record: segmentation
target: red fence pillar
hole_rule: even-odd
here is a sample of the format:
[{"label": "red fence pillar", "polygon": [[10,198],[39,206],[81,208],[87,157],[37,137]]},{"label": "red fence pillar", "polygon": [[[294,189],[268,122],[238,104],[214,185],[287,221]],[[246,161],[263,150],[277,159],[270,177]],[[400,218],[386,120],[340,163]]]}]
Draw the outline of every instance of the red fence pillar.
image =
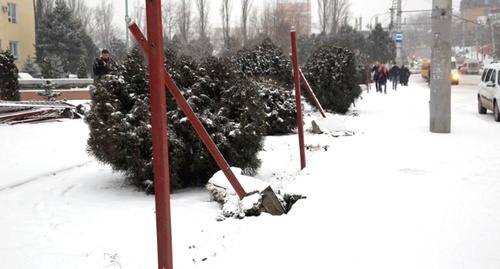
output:
[{"label": "red fence pillar", "polygon": [[295,91],[296,106],[297,114],[297,119],[299,142],[300,152],[301,170],[306,166],[305,153],[304,138],[303,129],[302,106],[301,99],[300,78],[297,51],[296,32],[293,27],[291,30],[291,41],[292,59],[294,79]]},{"label": "red fence pillar", "polygon": [[166,103],[165,82],[163,74],[164,64],[161,4],[161,0],[146,0],[147,31],[150,44],[150,48],[148,52],[148,57],[150,77],[152,137],[153,143],[153,154],[155,197],[157,236],[158,264],[159,269],[173,269],[170,205],[170,189],[167,130]]}]

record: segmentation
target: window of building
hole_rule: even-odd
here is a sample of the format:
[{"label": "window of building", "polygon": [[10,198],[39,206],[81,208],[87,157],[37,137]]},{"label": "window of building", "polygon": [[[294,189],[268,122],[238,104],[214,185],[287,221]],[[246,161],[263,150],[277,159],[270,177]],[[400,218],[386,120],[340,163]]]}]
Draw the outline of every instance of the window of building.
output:
[{"label": "window of building", "polygon": [[9,3],[7,4],[8,8],[8,22],[13,23],[17,23],[17,11],[16,4],[12,3]]},{"label": "window of building", "polygon": [[16,41],[10,41],[9,44],[9,50],[16,60],[19,59],[19,43]]}]

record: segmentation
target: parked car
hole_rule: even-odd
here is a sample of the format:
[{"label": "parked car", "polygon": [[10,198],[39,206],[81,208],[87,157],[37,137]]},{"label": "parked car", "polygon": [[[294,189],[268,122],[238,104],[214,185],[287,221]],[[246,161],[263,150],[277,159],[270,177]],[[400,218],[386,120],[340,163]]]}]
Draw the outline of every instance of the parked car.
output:
[{"label": "parked car", "polygon": [[481,76],[481,80],[478,87],[478,92],[477,96],[478,100],[478,114],[486,114],[488,110],[493,111],[495,121],[500,122],[500,111],[498,102],[500,101],[500,87],[499,83],[500,71],[500,63],[495,63],[486,66]]}]

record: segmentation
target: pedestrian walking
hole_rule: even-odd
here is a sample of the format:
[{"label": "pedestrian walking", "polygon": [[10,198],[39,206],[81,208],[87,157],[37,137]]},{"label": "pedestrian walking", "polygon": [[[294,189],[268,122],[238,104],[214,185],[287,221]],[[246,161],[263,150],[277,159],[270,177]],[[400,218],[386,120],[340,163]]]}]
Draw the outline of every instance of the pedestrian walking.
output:
[{"label": "pedestrian walking", "polygon": [[381,91],[378,78],[378,72],[380,65],[378,61],[375,61],[374,67],[373,65],[371,72],[373,73],[373,80],[375,84],[376,92],[377,92]]},{"label": "pedestrian walking", "polygon": [[401,85],[406,86],[408,86],[408,81],[411,74],[411,73],[407,66],[403,65],[402,65],[400,73],[400,79]]},{"label": "pedestrian walking", "polygon": [[387,93],[386,89],[387,89],[386,85],[389,74],[387,67],[386,68],[384,64],[380,64],[380,65],[377,72],[378,74],[378,80],[380,89],[380,93],[382,93],[382,87],[385,95]]},{"label": "pedestrian walking", "polygon": [[398,63],[394,62],[392,67],[390,68],[389,73],[389,79],[391,80],[392,84],[392,88],[393,90],[397,90],[398,80],[399,82],[400,71],[400,67],[396,64]]}]

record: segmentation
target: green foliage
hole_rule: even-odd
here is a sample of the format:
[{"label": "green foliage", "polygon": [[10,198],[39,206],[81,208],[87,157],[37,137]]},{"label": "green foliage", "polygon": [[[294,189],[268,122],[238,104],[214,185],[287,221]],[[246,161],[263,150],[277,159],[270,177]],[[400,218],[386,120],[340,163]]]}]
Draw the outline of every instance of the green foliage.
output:
[{"label": "green foliage", "polygon": [[[356,70],[356,66],[354,53],[348,49],[332,46],[325,46],[317,51],[306,64],[303,70],[304,74],[320,103],[325,110],[330,110],[337,113],[346,113],[352,104],[361,94],[361,89],[359,85]],[[310,96],[305,95],[308,101]]]},{"label": "green foliage", "polygon": [[291,133],[297,126],[297,117],[295,100],[294,95],[291,89],[282,86],[271,79],[262,80],[254,79],[259,87],[259,91],[264,103],[265,115],[265,126],[267,135],[282,135]]},{"label": "green foliage", "polygon": [[79,67],[77,71],[77,77],[80,78],[88,78],[88,75],[87,70],[88,70],[86,66],[86,60],[83,58],[82,58],[79,63]]},{"label": "green foliage", "polygon": [[95,54],[95,46],[84,30],[80,21],[76,19],[64,0],[56,0],[55,4],[55,8],[39,20],[36,33],[37,37],[36,52],[37,63],[41,66],[49,67],[45,62],[48,58],[52,63],[52,67],[55,68],[53,58],[59,58],[64,68],[64,74],[59,74],[60,70],[44,70],[43,73],[47,74],[52,73],[58,77],[64,77],[68,73],[76,73],[79,66],[79,60],[83,57],[89,59],[89,65],[92,60],[89,56]]},{"label": "green foliage", "polygon": [[378,61],[382,63],[393,62],[396,55],[396,51],[395,44],[391,37],[389,32],[384,30],[381,25],[382,24],[377,24],[370,34],[367,39],[367,49],[366,51],[373,61]]},{"label": "green foliage", "polygon": [[[165,51],[166,65],[185,98],[230,165],[239,167],[251,175],[260,165],[257,154],[262,148],[265,115],[264,104],[260,98],[259,88],[255,83],[239,78],[235,75],[230,61],[210,57],[199,63],[186,56],[179,56],[173,51]],[[101,81],[92,92],[92,103],[90,111],[85,119],[90,129],[88,144],[88,151],[99,160],[110,165],[114,170],[124,172],[131,183],[143,190],[153,192],[153,165],[150,104],[147,69],[143,64],[144,60],[136,47],[125,60],[119,71],[121,77],[113,77]],[[193,186],[203,186],[207,181],[219,168],[216,163],[179,106],[169,105],[167,116],[171,189]],[[175,103],[169,94],[167,102]]]},{"label": "green foliage", "polygon": [[264,103],[265,117],[265,133],[268,135],[273,135],[290,133],[297,127],[296,120],[296,110],[294,98],[290,90],[292,83],[292,68],[290,59],[284,55],[283,51],[272,43],[269,38],[265,38],[261,44],[241,50],[232,58],[239,76],[246,77],[254,81],[259,88],[260,97]]},{"label": "green foliage", "polygon": [[334,36],[333,41],[333,45],[341,47],[347,48],[357,54],[364,52],[366,49],[366,43],[365,39],[361,33],[357,31],[350,25],[345,24],[340,27],[338,34]]},{"label": "green foliage", "polygon": [[122,59],[126,56],[127,52],[126,44],[125,41],[114,36],[113,36],[111,40],[109,45],[110,57],[114,59],[115,61],[119,60],[121,62]]},{"label": "green foliage", "polygon": [[213,55],[214,46],[211,42],[210,38],[206,37],[199,38],[197,39],[191,40],[187,42],[182,41],[176,34],[171,40],[166,40],[165,44],[168,48],[173,49],[177,53],[184,56],[189,55],[189,57],[197,61],[200,61],[204,59]]},{"label": "green foliage", "polygon": [[30,56],[28,56],[25,61],[24,65],[23,66],[22,72],[27,73],[34,77],[39,77],[41,73],[40,69],[33,60]]},{"label": "green foliage", "polygon": [[282,50],[273,43],[268,37],[263,43],[257,46],[240,50],[234,57],[235,64],[243,77],[271,77],[281,83],[292,86],[293,80],[291,72],[292,68],[290,58],[284,54]]},{"label": "green foliage", "polygon": [[43,78],[61,78],[65,77],[66,71],[65,66],[66,66],[60,56],[56,55],[50,55],[43,59],[41,63],[41,74]]},{"label": "green foliage", "polygon": [[124,172],[131,183],[142,189],[148,189],[147,182],[153,179],[152,148],[150,103],[149,96],[149,88],[146,69],[142,64],[141,56],[136,48],[126,58],[121,72],[123,79],[113,76],[101,80],[92,91],[92,98],[91,109],[85,118],[90,130],[88,142],[88,152],[100,161],[111,165],[114,170]]},{"label": "green foliage", "polygon": [[0,52],[0,100],[16,101],[20,100],[19,84],[18,79],[18,69],[14,62],[15,62],[15,57],[8,51]]}]

